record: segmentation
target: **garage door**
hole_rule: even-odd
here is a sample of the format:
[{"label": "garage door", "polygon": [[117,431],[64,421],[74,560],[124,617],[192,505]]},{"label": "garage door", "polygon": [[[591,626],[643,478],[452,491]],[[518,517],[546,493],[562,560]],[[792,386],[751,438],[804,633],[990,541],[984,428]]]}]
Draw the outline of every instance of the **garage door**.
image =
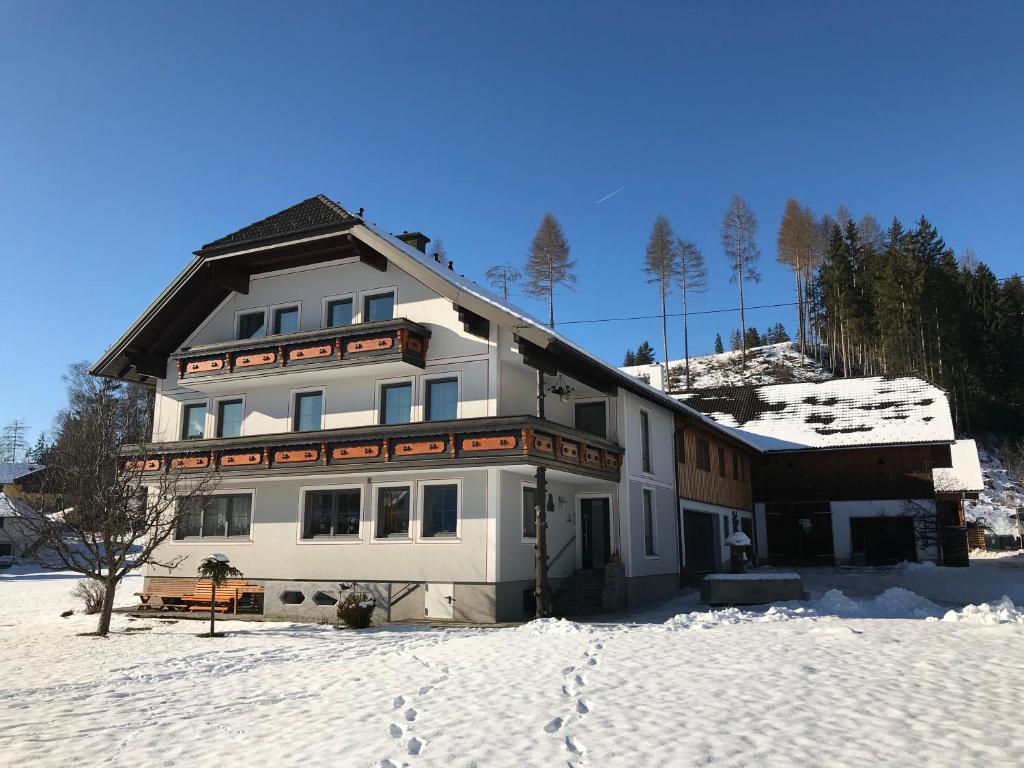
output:
[{"label": "garage door", "polygon": [[685,566],[687,574],[700,574],[711,573],[716,570],[715,541],[716,515],[685,509],[682,513],[683,521]]},{"label": "garage door", "polygon": [[872,565],[892,564],[904,561],[916,562],[917,555],[913,517],[851,517],[850,522],[852,561]]}]

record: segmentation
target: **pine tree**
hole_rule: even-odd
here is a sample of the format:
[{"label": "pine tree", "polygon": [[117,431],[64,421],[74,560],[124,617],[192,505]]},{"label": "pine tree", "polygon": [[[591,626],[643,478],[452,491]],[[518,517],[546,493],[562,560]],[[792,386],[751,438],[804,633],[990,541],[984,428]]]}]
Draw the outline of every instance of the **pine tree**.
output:
[{"label": "pine tree", "polygon": [[730,351],[740,351],[743,346],[743,338],[740,331],[734,328],[730,336]]},{"label": "pine tree", "polygon": [[665,216],[659,215],[654,222],[647,247],[643,269],[648,284],[655,284],[658,288],[661,304],[663,347],[665,363],[665,382],[669,377],[669,356],[667,338],[667,296],[671,288],[679,267],[679,255],[677,250],[676,239],[670,223]]},{"label": "pine tree", "polygon": [[500,292],[504,300],[507,302],[512,288],[522,279],[522,274],[512,265],[508,263],[504,263],[490,267],[486,272],[485,276],[492,288]]},{"label": "pine tree", "polygon": [[724,217],[721,238],[722,245],[731,270],[730,281],[738,286],[740,313],[741,368],[746,368],[746,348],[743,341],[746,332],[745,317],[744,288],[745,282],[759,282],[762,278],[755,265],[760,257],[760,252],[756,244],[757,220],[749,205],[739,196],[735,194]]},{"label": "pine tree", "polygon": [[626,366],[636,366],[636,354],[630,349],[628,349],[625,355],[623,365]]},{"label": "pine tree", "polygon": [[684,342],[685,376],[685,388],[689,390],[691,383],[690,366],[688,344],[688,331],[689,299],[692,294],[707,291],[707,272],[703,254],[694,242],[680,239],[677,243],[678,262],[677,275],[677,281],[682,295]]},{"label": "pine tree", "polygon": [[744,347],[748,349],[754,347],[759,347],[764,345],[764,340],[759,333],[755,325],[747,329],[744,335]]},{"label": "pine tree", "polygon": [[549,308],[549,327],[555,329],[554,303],[554,294],[558,286],[572,287],[577,280],[574,270],[577,262],[569,259],[570,247],[559,223],[551,212],[546,212],[532,241],[525,269],[527,279],[524,290],[527,295],[546,300]]},{"label": "pine tree", "polygon": [[720,333],[716,333],[714,345],[714,354],[721,354],[724,352],[724,348],[722,339]]},{"label": "pine tree", "polygon": [[635,365],[650,365],[656,363],[656,356],[653,348],[646,339],[638,348],[635,354]]}]

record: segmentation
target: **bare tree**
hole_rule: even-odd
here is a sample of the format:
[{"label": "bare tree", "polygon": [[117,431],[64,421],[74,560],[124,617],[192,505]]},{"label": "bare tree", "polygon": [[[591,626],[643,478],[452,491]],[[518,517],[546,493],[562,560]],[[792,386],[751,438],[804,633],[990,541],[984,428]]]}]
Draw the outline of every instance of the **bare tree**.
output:
[{"label": "bare tree", "polygon": [[981,264],[981,261],[971,247],[965,247],[959,259],[959,263],[962,270],[971,274],[975,273]]},{"label": "bare tree", "polygon": [[0,443],[0,460],[12,463],[17,462],[25,453],[27,446],[26,438],[27,426],[23,419],[15,419],[5,425]]},{"label": "bare tree", "polygon": [[[704,257],[698,246],[694,242],[681,239],[677,241],[678,265],[676,279],[682,293],[685,368],[685,386],[688,391],[691,385],[691,380],[688,344],[688,305],[689,297],[694,293],[700,293],[707,290],[707,272]],[[718,347],[722,341],[717,338]]]},{"label": "bare tree", "polygon": [[41,493],[34,497],[33,513],[24,521],[36,543],[29,555],[46,569],[70,570],[102,584],[105,590],[96,633],[104,637],[109,631],[116,589],[125,576],[149,563],[173,569],[182,560],[181,556],[160,563],[155,552],[173,534],[179,512],[207,495],[217,482],[216,472],[204,472],[187,476],[160,464],[160,460],[151,456],[144,442],[150,435],[152,412],[152,393],[142,386],[88,376],[86,363],[73,365],[67,378],[70,405],[56,419],[57,436],[48,456],[49,462]]},{"label": "bare tree", "polygon": [[503,298],[507,303],[512,288],[522,279],[522,274],[512,265],[508,263],[504,263],[490,267],[486,272],[485,276],[491,286],[501,292]]},{"label": "bare tree", "polygon": [[760,257],[760,252],[756,243],[757,223],[755,215],[747,203],[738,194],[734,196],[724,217],[721,238],[721,242],[732,273],[729,281],[738,285],[741,331],[741,366],[744,370],[746,363],[744,282],[760,282],[761,276],[755,265]]},{"label": "bare tree", "polygon": [[669,354],[667,340],[667,296],[671,289],[678,267],[678,257],[676,237],[669,221],[665,216],[659,215],[654,222],[647,247],[643,269],[647,283],[657,285],[661,301],[664,365],[664,388],[668,390],[669,372]]},{"label": "bare tree", "polygon": [[793,198],[788,198],[779,229],[777,245],[777,261],[793,270],[795,280],[798,311],[798,346],[801,354],[806,352],[806,330],[807,324],[805,294],[805,279],[812,256],[815,234],[813,215],[808,208],[803,207]]},{"label": "bare tree", "polygon": [[549,308],[549,326],[552,330],[555,326],[554,311],[554,294],[556,287],[561,285],[570,287],[576,283],[575,267],[577,262],[569,259],[570,247],[559,223],[551,212],[546,212],[532,241],[525,269],[527,279],[524,292],[530,296],[547,300]]},{"label": "bare tree", "polygon": [[443,263],[447,260],[447,251],[443,239],[437,237],[431,244],[428,255],[432,257],[437,261]]}]

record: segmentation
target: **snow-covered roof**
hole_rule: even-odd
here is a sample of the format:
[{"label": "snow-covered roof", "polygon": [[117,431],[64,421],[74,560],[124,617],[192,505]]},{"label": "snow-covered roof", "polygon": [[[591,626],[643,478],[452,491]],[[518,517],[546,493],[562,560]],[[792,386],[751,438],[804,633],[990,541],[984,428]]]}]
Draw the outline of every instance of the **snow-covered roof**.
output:
[{"label": "snow-covered roof", "polygon": [[864,377],[768,386],[718,388],[692,391],[679,396],[680,400],[712,417],[738,434],[744,434],[764,451],[777,451],[953,442],[954,432],[947,399],[942,390],[923,380],[913,377]]},{"label": "snow-covered roof", "polygon": [[12,483],[16,483],[20,479],[46,468],[44,465],[36,463],[0,463],[0,485]]},{"label": "snow-covered roof", "polygon": [[977,446],[974,440],[958,440],[951,446],[952,468],[933,468],[933,481],[936,492],[978,493],[985,489]]},{"label": "snow-covered roof", "polygon": [[35,516],[35,511],[23,500],[9,497],[4,493],[0,491],[0,518],[30,518]]}]

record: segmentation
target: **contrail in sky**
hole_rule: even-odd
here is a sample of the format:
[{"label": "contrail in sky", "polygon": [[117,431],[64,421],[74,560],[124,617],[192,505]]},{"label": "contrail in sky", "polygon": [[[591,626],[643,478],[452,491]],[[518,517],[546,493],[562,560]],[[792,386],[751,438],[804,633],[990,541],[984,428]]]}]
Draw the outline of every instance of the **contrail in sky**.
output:
[{"label": "contrail in sky", "polygon": [[595,201],[595,204],[599,204],[605,201],[627,188],[629,185],[628,183],[621,187]]}]

